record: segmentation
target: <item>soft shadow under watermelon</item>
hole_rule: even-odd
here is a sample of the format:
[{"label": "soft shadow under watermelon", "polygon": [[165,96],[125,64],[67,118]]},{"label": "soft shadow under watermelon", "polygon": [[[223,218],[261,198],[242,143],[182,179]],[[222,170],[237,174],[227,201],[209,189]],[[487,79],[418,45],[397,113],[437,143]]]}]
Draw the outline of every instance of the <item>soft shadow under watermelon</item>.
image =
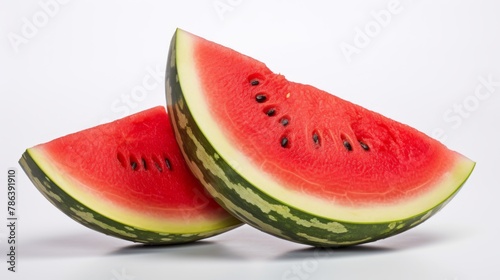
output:
[{"label": "soft shadow under watermelon", "polygon": [[124,247],[123,247],[108,254],[111,256],[132,255],[137,256],[141,255],[141,258],[150,258],[155,259],[163,257],[167,258],[170,257],[192,259],[219,259],[239,261],[246,258],[243,255],[235,253],[234,251],[229,249],[226,245],[217,242],[209,241],[198,241],[196,242],[182,244],[160,245],[152,245],[136,244]]},{"label": "soft shadow under watermelon", "polygon": [[391,253],[407,250],[415,249],[442,243],[460,238],[463,234],[445,234],[433,231],[417,231],[415,232],[406,232],[390,239],[381,240],[375,243],[344,247],[332,248],[313,247],[293,250],[277,257],[277,259],[287,260],[292,259],[319,258],[341,258],[345,257],[375,255]]},{"label": "soft shadow under watermelon", "polygon": [[69,258],[92,257],[105,255],[119,247],[123,244],[127,244],[130,242],[114,238],[109,237],[102,235],[79,233],[66,233],[60,234],[54,233],[53,235],[37,237],[24,241],[20,253],[27,259],[46,259]]},{"label": "soft shadow under watermelon", "polygon": [[312,247],[293,250],[281,255],[276,258],[278,260],[300,260],[312,258],[316,259],[329,258],[340,258],[354,256],[361,256],[381,254],[388,253],[394,251],[394,249],[388,247],[378,246],[372,245],[363,245],[353,246],[334,248],[328,248]]}]

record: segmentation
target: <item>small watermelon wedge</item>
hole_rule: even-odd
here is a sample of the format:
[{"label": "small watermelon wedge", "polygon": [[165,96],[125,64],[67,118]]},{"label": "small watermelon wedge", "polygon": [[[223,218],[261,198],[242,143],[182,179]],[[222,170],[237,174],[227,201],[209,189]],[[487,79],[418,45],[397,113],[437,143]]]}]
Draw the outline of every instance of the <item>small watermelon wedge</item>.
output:
[{"label": "small watermelon wedge", "polygon": [[26,150],[19,162],[25,172],[36,187],[50,202],[67,215],[83,225],[102,233],[123,239],[148,244],[171,244],[191,242],[227,231],[242,224],[222,208],[207,194],[203,187],[190,171],[185,162],[175,139],[169,118],[164,106],[158,106],[115,121],[61,137],[46,143],[35,146]]},{"label": "small watermelon wedge", "polygon": [[177,138],[189,167],[214,198],[233,215],[256,228],[273,235],[295,242],[317,246],[346,246],[370,242],[403,232],[425,221],[448,203],[466,181],[475,166],[474,162],[415,129],[311,86],[288,81],[283,75],[273,73],[265,64],[235,51],[177,28],[171,42],[167,66],[166,89],[168,108]]}]

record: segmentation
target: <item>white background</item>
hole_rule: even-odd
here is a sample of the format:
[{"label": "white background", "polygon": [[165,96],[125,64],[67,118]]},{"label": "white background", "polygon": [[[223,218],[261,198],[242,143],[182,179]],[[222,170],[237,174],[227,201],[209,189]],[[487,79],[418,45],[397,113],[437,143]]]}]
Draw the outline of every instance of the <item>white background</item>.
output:
[{"label": "white background", "polygon": [[[500,279],[499,213],[500,135],[500,2],[493,0],[432,1],[428,0],[327,1],[283,0],[260,1],[240,0],[166,1],[104,1],[60,0],[12,1],[0,0],[0,97],[1,127],[0,169],[2,189],[0,196],[1,279],[104,279],[108,280],[181,279],[437,279],[446,280],[479,279]],[[24,175],[17,162],[24,149],[60,136],[157,105],[165,105],[163,77],[170,39],[177,26],[264,61],[272,70],[284,74],[288,79],[313,85],[415,127],[426,133],[437,137],[452,149],[459,151],[477,162],[476,169],[463,189],[447,207],[427,222],[401,235],[381,241],[351,248],[322,251],[274,238],[246,226],[225,234],[190,245],[147,248],[97,233],[74,222],[48,203]],[[8,272],[6,260],[7,230],[6,191],[7,169],[15,166],[18,171],[18,253],[17,273]],[[144,80],[148,80],[148,89],[144,89]],[[345,53],[346,45],[353,53]]]}]

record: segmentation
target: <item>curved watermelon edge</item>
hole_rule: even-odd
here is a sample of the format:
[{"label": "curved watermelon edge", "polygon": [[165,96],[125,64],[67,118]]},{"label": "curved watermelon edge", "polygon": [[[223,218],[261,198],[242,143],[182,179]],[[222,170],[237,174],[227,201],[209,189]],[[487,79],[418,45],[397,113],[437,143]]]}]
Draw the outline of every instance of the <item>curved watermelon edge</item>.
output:
[{"label": "curved watermelon edge", "polygon": [[61,211],[68,216],[77,222],[89,228],[107,235],[130,241],[152,245],[178,244],[191,242],[217,235],[224,232],[240,226],[239,224],[230,227],[226,227],[215,230],[197,233],[187,233],[183,234],[177,233],[157,232],[146,230],[115,221],[93,210],[76,199],[69,195],[49,178],[32,157],[27,149],[18,162],[28,177],[45,198]]},{"label": "curved watermelon edge", "polygon": [[[171,42],[167,65],[166,90],[168,109],[177,139],[187,163],[195,175],[219,204],[236,217],[250,225],[269,234],[295,242],[316,246],[341,247],[371,242],[389,237],[403,232],[420,224],[441,210],[456,194],[461,188],[474,169],[475,163],[473,163],[470,172],[460,185],[444,200],[436,206],[421,213],[404,219],[377,223],[353,223],[319,217],[286,205],[256,188],[244,178],[225,161],[213,147],[203,134],[194,119],[184,98],[177,71],[175,51],[176,45],[176,31]],[[242,204],[236,206],[235,200]]]}]

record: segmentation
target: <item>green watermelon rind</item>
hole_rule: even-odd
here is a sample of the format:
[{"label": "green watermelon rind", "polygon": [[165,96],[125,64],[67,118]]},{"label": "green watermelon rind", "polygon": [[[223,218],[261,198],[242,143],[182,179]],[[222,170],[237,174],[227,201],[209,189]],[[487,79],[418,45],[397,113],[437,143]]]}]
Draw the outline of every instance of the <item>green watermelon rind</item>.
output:
[{"label": "green watermelon rind", "polygon": [[235,170],[232,165],[223,159],[204,135],[197,124],[184,97],[177,71],[175,51],[176,45],[176,34],[171,41],[168,59],[166,81],[167,106],[177,139],[187,163],[195,175],[219,204],[236,217],[254,227],[275,236],[299,243],[325,247],[341,247],[371,242],[389,237],[410,229],[420,224],[441,210],[455,195],[468,178],[470,172],[461,184],[445,199],[437,205],[419,214],[403,219],[380,222],[364,223],[335,220],[318,216],[290,206],[263,192],[244,178],[240,173],[244,174],[244,170]]},{"label": "green watermelon rind", "polygon": [[159,232],[146,230],[111,219],[102,214],[95,211],[90,207],[82,203],[75,198],[69,195],[50,178],[37,163],[35,159],[30,155],[29,148],[23,154],[19,162],[20,165],[28,177],[45,198],[61,211],[77,222],[89,228],[107,235],[129,241],[151,245],[179,244],[192,242],[214,236],[240,226],[240,224],[234,224],[219,228],[196,233],[179,233]]}]

